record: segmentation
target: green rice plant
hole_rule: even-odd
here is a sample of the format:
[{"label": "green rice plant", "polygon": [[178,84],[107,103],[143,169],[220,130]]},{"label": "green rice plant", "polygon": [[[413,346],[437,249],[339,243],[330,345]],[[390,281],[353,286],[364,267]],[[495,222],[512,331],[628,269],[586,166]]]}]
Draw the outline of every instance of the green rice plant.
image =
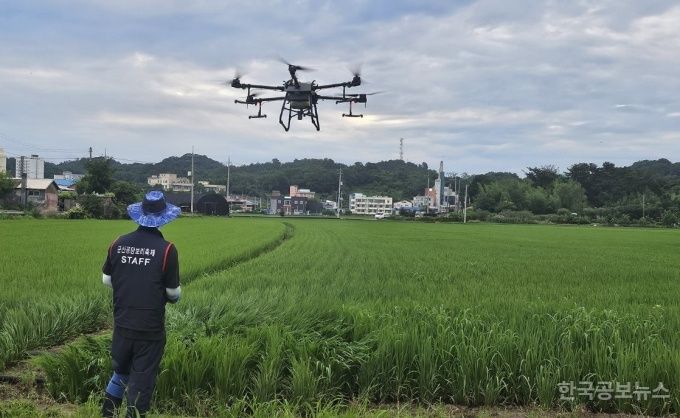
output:
[{"label": "green rice plant", "polygon": [[286,337],[280,328],[272,326],[263,329],[262,349],[256,370],[252,383],[252,393],[253,399],[259,402],[265,401],[276,400],[279,393],[282,389],[281,384],[281,379],[285,363],[284,351],[286,348]]},{"label": "green rice plant", "polygon": [[48,353],[34,358],[33,362],[43,370],[46,376],[47,388],[53,398],[61,401],[76,402],[84,402],[93,395],[98,395],[106,385],[112,373],[112,367],[109,354],[111,339],[107,336],[100,337],[82,337],[77,340],[58,353]]},{"label": "green rice plant", "polygon": [[318,393],[320,378],[317,374],[308,357],[303,358],[292,358],[290,366],[290,384],[289,395],[292,402],[299,404],[309,404],[318,398]]}]

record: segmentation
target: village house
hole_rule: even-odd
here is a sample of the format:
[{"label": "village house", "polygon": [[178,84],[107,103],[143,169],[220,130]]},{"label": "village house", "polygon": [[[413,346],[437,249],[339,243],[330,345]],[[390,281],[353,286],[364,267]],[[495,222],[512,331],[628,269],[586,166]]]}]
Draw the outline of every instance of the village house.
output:
[{"label": "village house", "polygon": [[[28,178],[26,181],[26,201],[31,204],[35,205],[42,212],[56,212],[58,209],[58,185],[51,179],[36,179]],[[22,187],[21,182],[19,182],[15,188],[15,195],[21,202],[22,196]]]}]

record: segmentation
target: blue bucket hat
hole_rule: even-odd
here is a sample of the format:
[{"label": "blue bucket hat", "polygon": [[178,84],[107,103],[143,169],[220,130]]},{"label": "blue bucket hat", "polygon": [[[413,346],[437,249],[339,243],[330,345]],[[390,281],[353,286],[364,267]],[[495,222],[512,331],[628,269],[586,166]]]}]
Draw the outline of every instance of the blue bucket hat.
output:
[{"label": "blue bucket hat", "polygon": [[167,203],[162,192],[154,190],[147,193],[143,201],[128,205],[127,210],[128,214],[133,221],[142,226],[147,227],[155,227],[157,228],[166,224],[177,218],[181,214],[181,209],[174,205]]}]

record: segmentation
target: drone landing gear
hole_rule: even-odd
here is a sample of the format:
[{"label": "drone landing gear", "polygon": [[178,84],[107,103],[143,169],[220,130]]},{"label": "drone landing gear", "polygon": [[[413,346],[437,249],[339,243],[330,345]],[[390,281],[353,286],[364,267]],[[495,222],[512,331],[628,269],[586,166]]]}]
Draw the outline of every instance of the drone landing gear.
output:
[{"label": "drone landing gear", "polygon": [[261,112],[261,110],[262,102],[259,102],[258,105],[258,111],[257,115],[251,115],[250,114],[249,119],[258,118],[266,118],[267,116],[265,113],[264,116]]},{"label": "drone landing gear", "polygon": [[[317,131],[320,131],[320,126],[317,107],[316,103],[311,103],[307,108],[297,108],[293,109],[288,99],[283,101],[280,115],[279,122],[285,131],[289,131],[291,121],[295,116],[298,120],[302,120],[305,116],[309,116],[313,124]],[[288,111],[287,120],[288,121],[284,122],[284,112]]]},{"label": "drone landing gear", "polygon": [[342,116],[345,117],[352,117],[354,118],[359,117],[363,118],[364,115],[362,114],[353,114],[352,111],[352,103],[353,102],[349,101],[349,113],[347,114],[343,113]]}]

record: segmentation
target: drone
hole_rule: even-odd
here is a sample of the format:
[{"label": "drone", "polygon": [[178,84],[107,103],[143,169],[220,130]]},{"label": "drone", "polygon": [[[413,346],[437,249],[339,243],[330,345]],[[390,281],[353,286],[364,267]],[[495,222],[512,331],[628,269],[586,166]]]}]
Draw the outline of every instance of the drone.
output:
[{"label": "drone", "polygon": [[[353,104],[367,102],[367,96],[379,93],[380,92],[353,94],[347,94],[346,89],[361,85],[360,70],[353,71],[353,77],[351,81],[321,85],[315,81],[307,82],[300,81],[295,73],[299,71],[311,71],[311,68],[292,64],[280,58],[281,62],[287,65],[290,79],[277,86],[241,83],[240,79],[242,75],[237,73],[229,85],[234,88],[248,90],[245,100],[236,99],[235,104],[256,105],[258,110],[256,115],[250,115],[249,119],[267,118],[267,115],[262,113],[262,104],[267,102],[282,101],[281,110],[279,116],[279,122],[287,133],[290,128],[291,121],[294,117],[301,121],[304,117],[309,117],[318,132],[320,128],[317,104],[319,100],[334,100],[336,104],[345,103],[349,104],[349,113],[343,113],[342,117],[363,118],[363,114],[353,113]],[[275,91],[283,93],[283,96],[271,97],[259,97],[259,92],[252,92],[251,89]],[[342,88],[342,95],[323,95],[318,93],[319,91],[334,88]]]}]

